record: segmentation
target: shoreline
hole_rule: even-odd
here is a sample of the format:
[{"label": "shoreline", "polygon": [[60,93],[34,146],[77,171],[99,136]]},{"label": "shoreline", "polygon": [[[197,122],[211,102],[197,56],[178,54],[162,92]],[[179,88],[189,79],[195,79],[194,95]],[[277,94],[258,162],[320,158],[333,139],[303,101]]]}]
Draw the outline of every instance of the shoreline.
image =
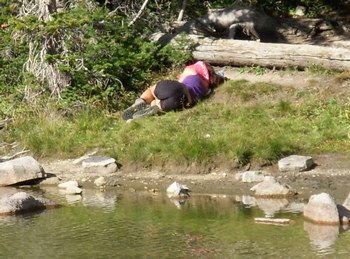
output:
[{"label": "shoreline", "polygon": [[[261,174],[274,176],[277,180],[290,186],[298,192],[297,199],[308,199],[310,195],[325,192],[331,194],[337,201],[341,202],[346,198],[349,193],[350,187],[350,168],[348,159],[346,154],[339,155],[331,154],[314,156],[316,167],[308,171],[300,172],[279,172],[276,165],[269,166],[258,168],[242,168],[234,169],[225,167],[213,169],[208,169],[209,173],[203,174],[185,173],[176,173],[176,168],[173,167],[168,171],[163,168],[154,168],[150,169],[140,168],[125,168],[123,167],[115,172],[105,174],[89,172],[84,172],[82,167],[77,164],[73,164],[74,159],[50,161],[40,161],[46,173],[56,175],[61,181],[76,180],[85,188],[99,188],[94,185],[94,180],[102,176],[106,179],[106,184],[104,188],[117,188],[121,190],[132,191],[146,191],[163,193],[170,184],[175,181],[187,185],[193,193],[210,194],[245,195],[255,196],[250,188],[257,184],[257,182],[245,183],[237,179],[237,174],[247,171],[259,171],[263,173]],[[48,182],[42,182],[42,185],[53,185],[57,183],[50,183],[50,177]],[[183,171],[183,167],[179,167],[179,172]]]}]

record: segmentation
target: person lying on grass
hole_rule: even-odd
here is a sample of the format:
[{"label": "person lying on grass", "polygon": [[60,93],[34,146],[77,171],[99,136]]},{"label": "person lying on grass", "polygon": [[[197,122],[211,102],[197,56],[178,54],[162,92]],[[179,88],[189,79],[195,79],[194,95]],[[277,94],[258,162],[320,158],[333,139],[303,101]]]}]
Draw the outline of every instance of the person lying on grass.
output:
[{"label": "person lying on grass", "polygon": [[211,88],[215,87],[224,82],[224,77],[217,74],[209,64],[203,61],[198,61],[193,64],[186,66],[181,74],[177,76],[177,80],[161,80],[156,84],[148,88],[141,94],[140,98],[136,99],[135,103],[125,110],[123,111],[122,118],[125,120],[135,119],[158,114],[164,112],[179,110],[193,106],[205,97],[211,92]]}]

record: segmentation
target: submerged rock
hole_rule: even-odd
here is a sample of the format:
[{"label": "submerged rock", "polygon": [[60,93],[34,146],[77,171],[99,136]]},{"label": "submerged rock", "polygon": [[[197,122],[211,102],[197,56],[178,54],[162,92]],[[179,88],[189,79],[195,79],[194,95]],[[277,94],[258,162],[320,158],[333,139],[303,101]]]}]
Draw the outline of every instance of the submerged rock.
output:
[{"label": "submerged rock", "polygon": [[321,194],[312,195],[309,200],[308,204],[304,207],[304,216],[306,219],[315,223],[322,224],[335,225],[339,224],[339,215],[337,206],[333,198],[329,194],[325,193],[319,193]]},{"label": "submerged rock", "polygon": [[64,189],[63,192],[64,193],[69,195],[80,194],[82,193],[82,190],[79,186],[78,182],[74,180],[72,180],[59,184],[58,186],[60,189]]},{"label": "submerged rock", "polygon": [[26,156],[0,163],[0,186],[5,186],[12,185],[28,181],[40,179],[45,178],[45,173],[42,167],[32,156]]},{"label": "submerged rock", "polygon": [[59,205],[52,201],[51,201],[44,199],[38,199],[31,196],[24,192],[18,192],[14,194],[4,197],[0,200],[0,215],[13,215],[22,213],[29,212],[46,209],[46,208],[50,208],[59,207]]},{"label": "submerged rock", "polygon": [[189,196],[189,192],[190,192],[189,188],[185,185],[180,184],[176,182],[173,182],[167,189],[167,194],[169,198],[180,197],[185,197]]},{"label": "submerged rock", "polygon": [[278,182],[274,177],[270,176],[266,176],[263,182],[259,183],[251,188],[250,190],[255,192],[255,196],[262,197],[270,198],[274,198],[292,196],[298,193],[292,189],[289,185]]},{"label": "submerged rock", "polygon": [[310,170],[314,164],[313,158],[309,156],[308,156],[291,155],[278,161],[278,166],[280,171],[283,172],[292,171],[296,171],[298,172]]}]

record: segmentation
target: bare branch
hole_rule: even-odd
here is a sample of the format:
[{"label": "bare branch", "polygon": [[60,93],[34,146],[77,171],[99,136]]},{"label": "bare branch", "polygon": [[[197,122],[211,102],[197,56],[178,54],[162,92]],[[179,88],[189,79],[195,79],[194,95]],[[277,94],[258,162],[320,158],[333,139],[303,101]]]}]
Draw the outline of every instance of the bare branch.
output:
[{"label": "bare branch", "polygon": [[150,0],[145,0],[142,6],[141,7],[141,8],[137,14],[134,18],[128,25],[129,26],[130,26],[135,23],[135,22],[142,14],[142,13],[146,7],[149,1]]},{"label": "bare branch", "polygon": [[187,0],[183,0],[181,9],[178,16],[177,21],[178,22],[182,21],[186,6],[187,6],[187,2],[188,2]]}]

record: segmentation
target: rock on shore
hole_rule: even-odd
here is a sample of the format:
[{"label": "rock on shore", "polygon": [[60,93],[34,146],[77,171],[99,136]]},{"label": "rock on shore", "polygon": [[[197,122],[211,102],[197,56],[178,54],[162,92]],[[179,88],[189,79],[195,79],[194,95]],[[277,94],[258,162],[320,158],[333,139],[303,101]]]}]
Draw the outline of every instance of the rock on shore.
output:
[{"label": "rock on shore", "polygon": [[314,162],[312,157],[308,156],[291,155],[291,156],[286,157],[278,161],[278,165],[279,169],[281,172],[294,171],[300,172],[309,170],[314,166]]},{"label": "rock on shore", "polygon": [[42,167],[32,156],[26,156],[0,163],[0,186],[6,186],[28,181],[32,180],[41,179],[45,177],[45,173]]}]

